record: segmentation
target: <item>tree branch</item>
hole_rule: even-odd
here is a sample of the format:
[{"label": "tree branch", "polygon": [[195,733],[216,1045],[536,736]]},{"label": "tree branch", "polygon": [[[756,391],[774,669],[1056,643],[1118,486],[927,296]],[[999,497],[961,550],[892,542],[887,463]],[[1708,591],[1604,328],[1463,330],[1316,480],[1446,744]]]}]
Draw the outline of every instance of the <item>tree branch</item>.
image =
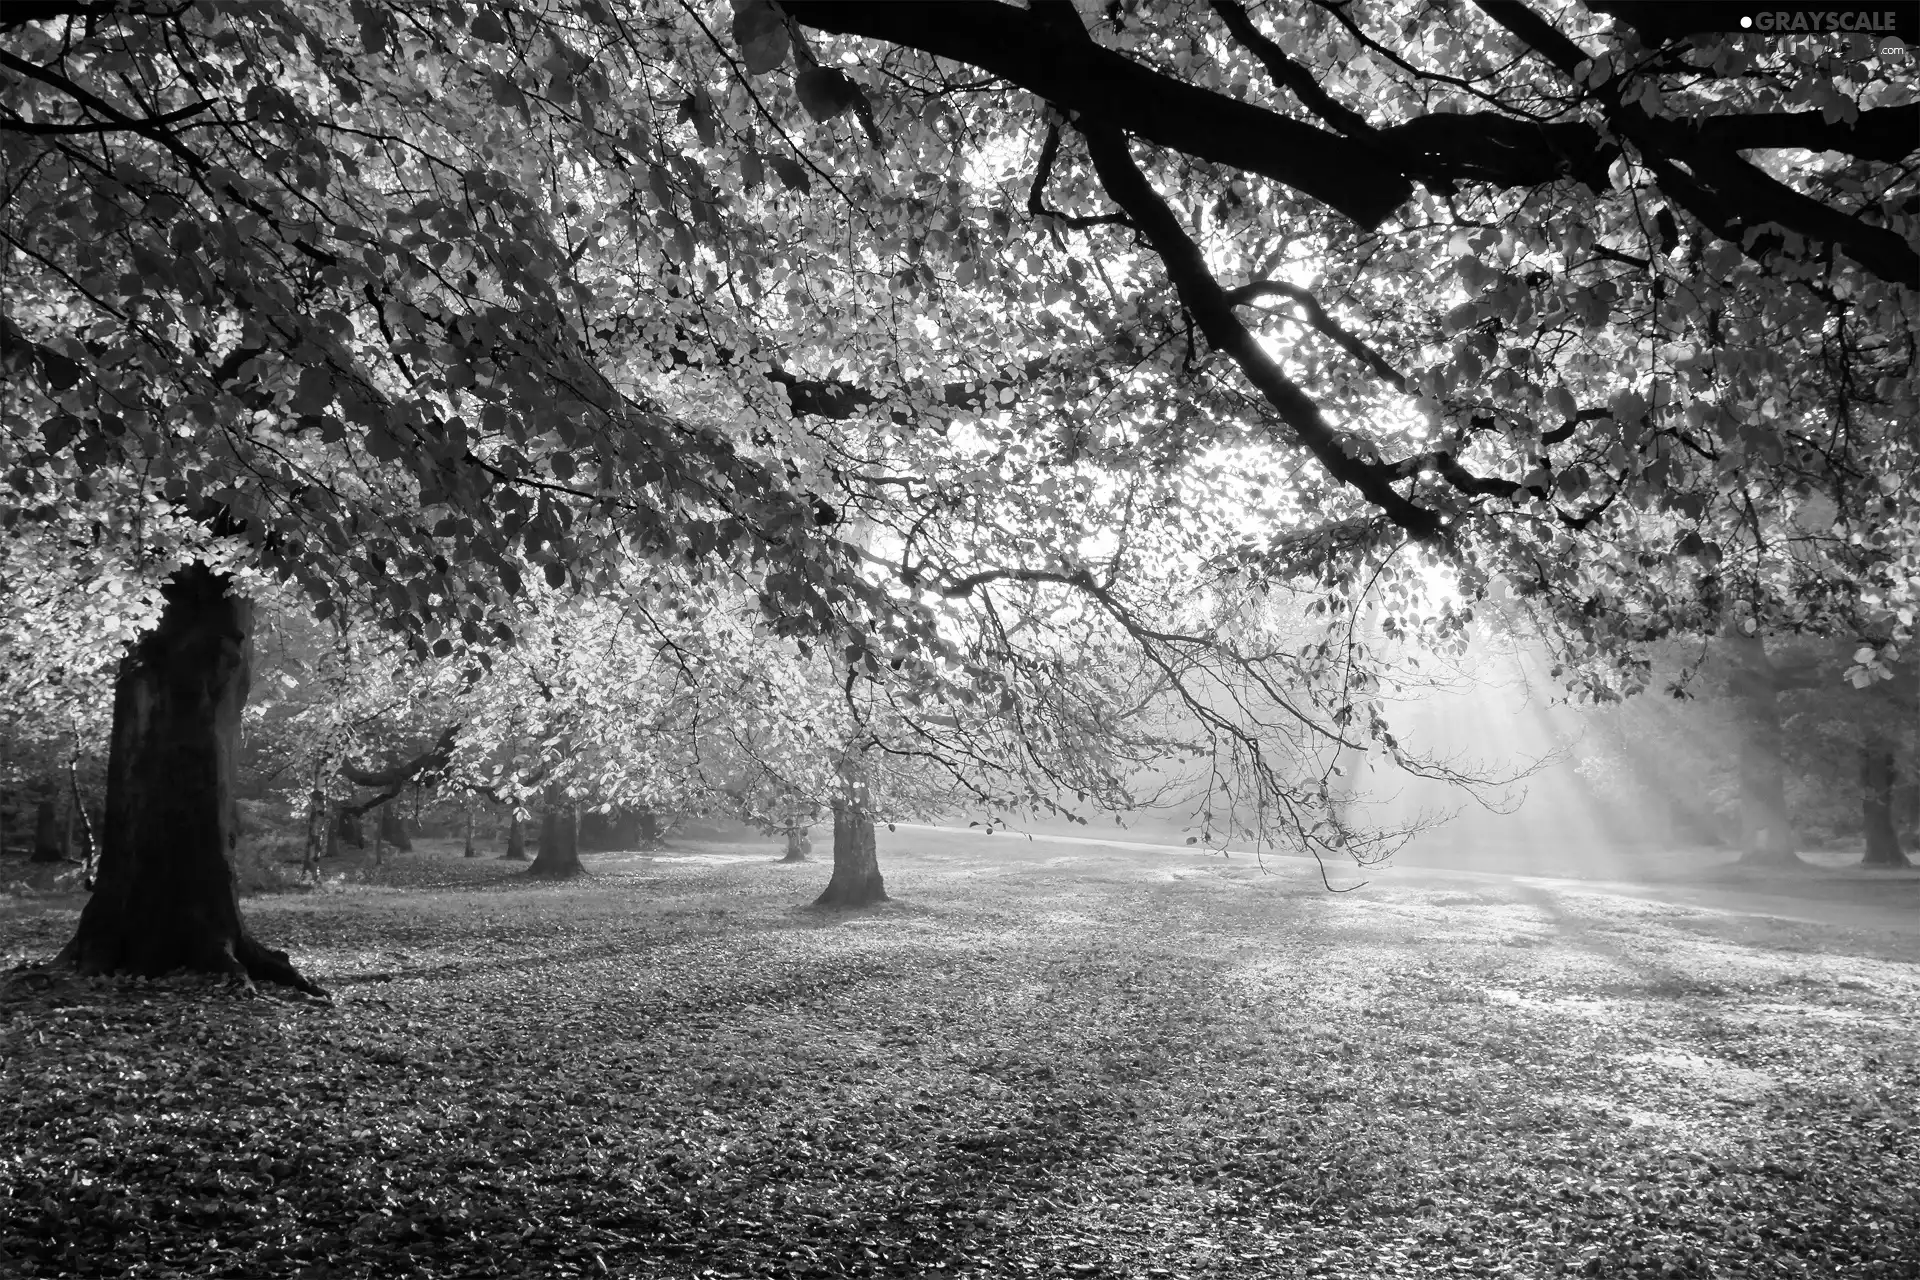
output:
[{"label": "tree branch", "polygon": [[423,775],[444,767],[451,758],[460,725],[451,725],[444,730],[435,744],[412,759],[381,770],[362,769],[343,762],[338,771],[339,776],[358,786],[396,789]]},{"label": "tree branch", "polygon": [[1371,369],[1396,390],[1404,393],[1407,389],[1405,377],[1395,369],[1372,347],[1331,318],[1313,295],[1306,289],[1283,282],[1267,280],[1253,282],[1228,291],[1225,296],[1231,306],[1242,306],[1264,296],[1283,296],[1299,304],[1310,326],[1335,342],[1356,359]]},{"label": "tree branch", "polygon": [[1326,130],[1179,81],[1092,42],[1071,6],[1043,1],[1027,9],[950,0],[925,0],[912,4],[876,4],[837,0],[792,0],[782,6],[798,22],[820,30],[890,42],[973,65],[1036,93],[1064,112],[1093,117],[1145,139],[1200,158],[1267,175],[1326,204],[1367,228],[1375,227],[1412,195],[1412,183],[1389,166],[1357,162],[1352,142]]},{"label": "tree branch", "polygon": [[[1638,146],[1666,190],[1714,235],[1751,252],[1746,236],[1759,225],[1770,221],[1812,238],[1832,242],[1867,270],[1891,283],[1920,288],[1920,255],[1903,237],[1885,228],[1874,227],[1799,192],[1752,166],[1728,147],[1707,144],[1703,125],[1650,117],[1637,103],[1622,102],[1614,92],[1597,92],[1592,95],[1613,126]],[[1589,58],[1580,46],[1518,0],[1474,0],[1489,17],[1571,80]]]},{"label": "tree branch", "polygon": [[10,112],[4,117],[0,117],[0,131],[33,135],[70,135],[132,131],[148,133],[150,127],[158,127],[179,122],[211,109],[212,103],[201,102],[172,112],[127,123],[96,122],[64,124],[26,121]]},{"label": "tree branch", "polygon": [[1050,218],[1071,229],[1081,229],[1101,225],[1131,225],[1124,213],[1078,216],[1065,214],[1045,207],[1042,199],[1045,187],[1050,178],[1058,152],[1060,137],[1058,125],[1049,123],[1027,199],[1027,209],[1034,218]]},{"label": "tree branch", "polygon": [[1414,503],[1392,487],[1393,469],[1349,454],[1339,433],[1325,420],[1317,404],[1286,375],[1233,313],[1234,303],[1213,277],[1198,246],[1187,235],[1179,220],[1132,160],[1126,140],[1118,129],[1083,118],[1078,124],[1106,192],[1140,226],[1162,260],[1181,298],[1211,345],[1231,357],[1302,444],[1332,477],[1353,488],[1397,525],[1424,542],[1440,539],[1445,529],[1437,512]]},{"label": "tree branch", "polygon": [[157,142],[179,157],[196,174],[205,168],[205,161],[154,119],[133,117],[59,73],[0,50],[0,65],[58,89],[76,101],[113,121],[121,129],[136,132]]}]

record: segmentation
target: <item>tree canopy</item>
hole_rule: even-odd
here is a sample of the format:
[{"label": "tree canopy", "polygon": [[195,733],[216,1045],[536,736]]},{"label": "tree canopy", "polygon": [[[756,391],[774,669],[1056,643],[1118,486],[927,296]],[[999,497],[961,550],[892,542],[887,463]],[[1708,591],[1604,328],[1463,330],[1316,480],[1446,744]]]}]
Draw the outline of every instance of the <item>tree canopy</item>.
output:
[{"label": "tree canopy", "polygon": [[[158,504],[304,587],[322,612],[368,596],[419,655],[485,654],[514,634],[527,574],[558,590],[607,593],[639,562],[665,563],[754,596],[775,634],[806,637],[857,679],[977,700],[1015,716],[1065,654],[1113,648],[1242,763],[1262,815],[1330,846],[1325,769],[1361,737],[1402,749],[1369,692],[1385,650],[1355,633],[1363,596],[1378,602],[1382,635],[1456,636],[1484,592],[1511,588],[1535,605],[1575,687],[1609,696],[1646,679],[1640,644],[1675,631],[1836,632],[1859,646],[1856,678],[1888,675],[1910,641],[1920,560],[1914,433],[1918,103],[1901,46],[1866,36],[1678,33],[1625,6],[1562,4],[977,4],[301,3],[13,3],[0,23],[0,144],[6,155],[6,525],[72,541],[93,504]],[[180,542],[120,518],[95,523],[143,556],[176,556]]]}]

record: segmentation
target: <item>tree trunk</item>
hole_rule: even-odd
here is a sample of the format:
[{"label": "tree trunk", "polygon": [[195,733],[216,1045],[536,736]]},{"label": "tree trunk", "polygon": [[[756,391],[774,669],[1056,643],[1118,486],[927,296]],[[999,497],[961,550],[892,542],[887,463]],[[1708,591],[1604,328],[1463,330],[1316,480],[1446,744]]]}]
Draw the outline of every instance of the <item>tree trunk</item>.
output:
[{"label": "tree trunk", "polygon": [[638,815],[639,829],[638,848],[644,852],[659,848],[661,844],[658,827],[658,816],[653,810],[644,810]]},{"label": "tree trunk", "polygon": [[871,815],[854,790],[850,788],[850,795],[834,804],[833,872],[827,887],[815,902],[816,906],[859,907],[888,900],[882,875],[878,867],[874,824]]},{"label": "tree trunk", "polygon": [[77,762],[77,747],[75,754],[68,756],[68,777],[70,792],[70,806],[68,818],[69,836],[77,818],[80,834],[84,843],[83,864],[85,886],[90,893],[94,887],[98,870],[98,844],[78,781]]},{"label": "tree trunk", "polygon": [[320,767],[315,765],[312,776],[303,853],[302,876],[316,880],[319,876],[319,861],[324,844],[331,844],[331,832],[327,830],[329,813],[325,794],[320,785]]},{"label": "tree trunk", "polygon": [[571,804],[552,798],[544,808],[537,855],[527,874],[543,878],[562,879],[580,875],[585,871],[579,859],[577,836],[577,812]]},{"label": "tree trunk", "polygon": [[1743,861],[1773,865],[1797,864],[1797,838],[1785,802],[1786,774],[1783,762],[1783,735],[1774,667],[1760,638],[1734,634],[1725,638],[1723,645],[1734,665],[1728,688],[1740,710],[1740,740],[1737,747],[1740,793],[1740,833]]},{"label": "tree trunk", "polygon": [[63,861],[57,810],[54,802],[50,799],[43,799],[36,806],[34,839],[31,861],[35,863],[57,863]]},{"label": "tree trunk", "polygon": [[343,806],[338,810],[338,820],[336,826],[337,839],[355,848],[365,848],[365,840],[359,814],[351,812]]},{"label": "tree trunk", "polygon": [[99,878],[73,937],[57,958],[89,974],[130,973],[151,977],[183,968],[280,983],[320,996],[326,993],[296,972],[285,953],[258,944],[241,919],[230,858],[237,842],[238,818],[233,792],[241,713],[248,692],[252,617],[249,602],[227,594],[229,579],[197,563],[178,570],[163,588],[160,622],[123,659],[116,679]]},{"label": "tree trunk", "polygon": [[511,815],[505,851],[501,856],[503,860],[526,861],[524,825],[517,811]]},{"label": "tree trunk", "polygon": [[800,824],[795,817],[789,817],[788,824],[785,828],[785,854],[781,861],[785,863],[795,863],[807,861],[812,844],[808,834],[810,827]]},{"label": "tree trunk", "polygon": [[474,840],[474,817],[472,805],[470,800],[464,811],[464,842],[463,857],[471,859],[479,856]]},{"label": "tree trunk", "polygon": [[412,846],[405,820],[398,808],[392,801],[380,807],[380,837],[398,852],[412,852]]},{"label": "tree trunk", "polygon": [[1902,850],[1894,818],[1894,789],[1897,774],[1895,754],[1892,744],[1879,734],[1869,734],[1861,748],[1861,784],[1866,847],[1862,866],[1905,868],[1912,865]]},{"label": "tree trunk", "polygon": [[342,820],[345,815],[336,811],[332,820],[328,822],[327,826],[325,847],[323,857],[330,858],[337,856],[341,836]]}]

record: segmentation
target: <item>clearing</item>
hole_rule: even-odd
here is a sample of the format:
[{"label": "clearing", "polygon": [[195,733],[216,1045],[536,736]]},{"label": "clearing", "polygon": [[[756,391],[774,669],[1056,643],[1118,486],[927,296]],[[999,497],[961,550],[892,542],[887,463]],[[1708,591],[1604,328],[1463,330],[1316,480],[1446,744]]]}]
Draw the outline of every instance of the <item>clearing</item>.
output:
[{"label": "clearing", "polygon": [[[255,930],[338,996],[333,1005],[257,997],[194,980],[90,982],[26,971],[0,982],[0,1272],[17,1275],[911,1277],[1911,1276],[1920,1265],[1920,882],[1910,875],[1836,891],[1696,880],[1683,890],[1421,868],[1390,870],[1356,893],[1328,895],[1311,863],[1214,858],[1137,846],[903,828],[881,839],[892,905],[853,914],[807,910],[828,868],[778,865],[769,841],[682,840],[661,856],[588,855],[592,879],[556,886],[527,882],[519,865],[432,851],[398,856],[370,882],[249,902]],[[71,931],[76,899],[0,900],[0,957],[46,956]]]}]

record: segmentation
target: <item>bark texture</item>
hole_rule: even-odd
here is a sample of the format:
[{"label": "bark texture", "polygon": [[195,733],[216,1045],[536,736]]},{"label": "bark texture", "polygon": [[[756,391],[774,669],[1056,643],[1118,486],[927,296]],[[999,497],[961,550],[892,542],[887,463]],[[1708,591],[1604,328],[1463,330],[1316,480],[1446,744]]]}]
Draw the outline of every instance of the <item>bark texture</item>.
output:
[{"label": "bark texture", "polygon": [[1902,848],[1895,820],[1896,755],[1893,746],[1879,735],[1870,735],[1861,747],[1862,812],[1866,845],[1863,866],[1902,868],[1912,865]]},{"label": "bark texture", "polygon": [[876,839],[872,816],[858,800],[848,799],[834,804],[833,871],[828,885],[816,901],[817,906],[858,907],[889,900],[877,862]]},{"label": "bark texture", "polygon": [[549,802],[543,813],[538,850],[528,874],[542,878],[565,879],[583,874],[584,870],[579,858],[577,832],[577,815],[573,805],[563,802]]},{"label": "bark texture", "polygon": [[177,571],[164,588],[160,623],[136,644],[117,672],[99,875],[72,939],[58,958],[90,974],[126,972],[152,977],[182,968],[279,983],[318,995],[326,993],[296,972],[285,953],[258,944],[242,922],[230,860],[238,838],[238,816],[233,793],[240,718],[249,685],[251,608],[245,600],[225,594],[229,580],[196,563]]},{"label": "bark texture", "polygon": [[501,856],[503,860],[526,861],[525,838],[524,825],[519,815],[516,813],[511,815],[505,852]]}]

